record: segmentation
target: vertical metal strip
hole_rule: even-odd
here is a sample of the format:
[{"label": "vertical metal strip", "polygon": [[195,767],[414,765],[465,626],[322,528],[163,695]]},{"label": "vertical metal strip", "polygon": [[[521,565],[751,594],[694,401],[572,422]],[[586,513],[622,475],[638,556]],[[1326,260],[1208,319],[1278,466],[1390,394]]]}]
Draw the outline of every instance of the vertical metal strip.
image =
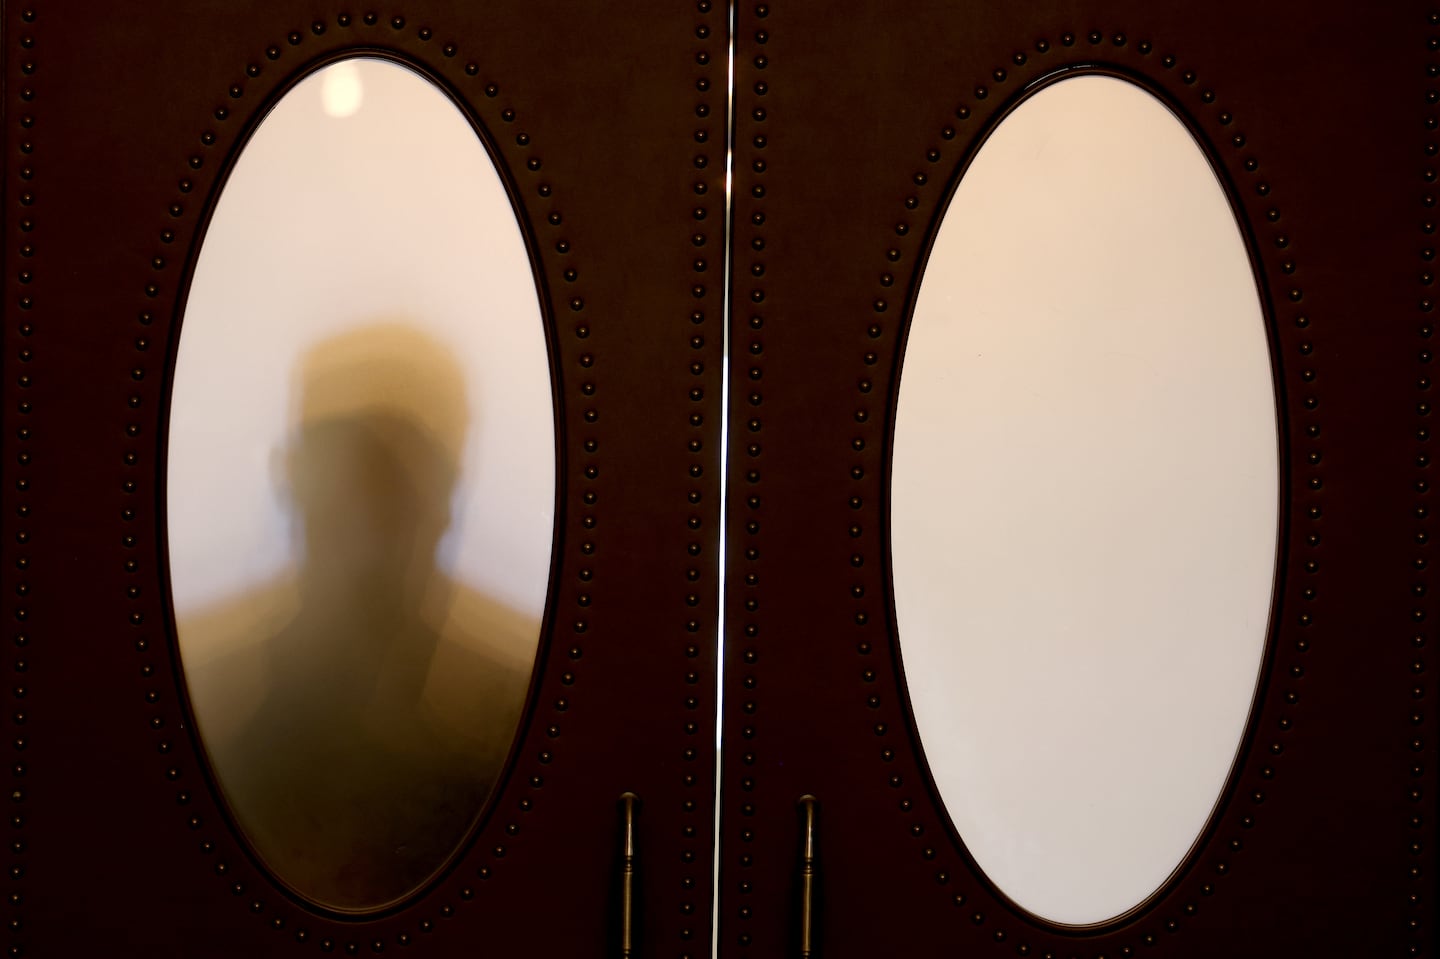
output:
[{"label": "vertical metal strip", "polygon": [[726,577],[727,530],[730,519],[729,489],[730,401],[730,360],[731,338],[733,242],[734,233],[732,196],[735,119],[735,37],[737,5],[733,0],[727,6],[727,92],[725,156],[724,235],[722,322],[722,345],[720,467],[720,521],[717,566],[718,573],[717,592],[715,740],[716,744],[714,809],[712,841],[713,856],[711,954],[719,954],[720,853],[723,706],[724,694],[726,608],[728,600]]}]

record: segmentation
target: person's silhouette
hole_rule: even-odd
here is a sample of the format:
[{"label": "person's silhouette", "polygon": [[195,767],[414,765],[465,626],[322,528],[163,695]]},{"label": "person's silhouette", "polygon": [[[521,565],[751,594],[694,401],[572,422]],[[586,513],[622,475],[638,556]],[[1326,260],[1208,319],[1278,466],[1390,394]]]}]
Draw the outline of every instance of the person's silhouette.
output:
[{"label": "person's silhouette", "polygon": [[[361,909],[384,905],[413,889],[436,870],[461,841],[500,771],[521,709],[540,625],[458,585],[437,567],[437,549],[448,526],[466,422],[463,379],[445,352],[414,329],[390,325],[366,328],[323,343],[307,356],[298,376],[299,401],[294,432],[277,468],[292,508],[300,563],[286,587],[257,591],[179,624],[185,642],[226,642],[243,647],[189,676],[197,717],[229,805],[262,858],[297,892],[337,909]],[[226,695],[227,675],[259,677],[259,696]],[[265,627],[263,611],[289,607]]]}]

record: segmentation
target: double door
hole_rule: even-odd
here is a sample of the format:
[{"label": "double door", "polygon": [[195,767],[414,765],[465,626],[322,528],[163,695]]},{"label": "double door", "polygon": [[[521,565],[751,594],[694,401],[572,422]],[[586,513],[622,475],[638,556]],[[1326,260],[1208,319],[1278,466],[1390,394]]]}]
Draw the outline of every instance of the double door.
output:
[{"label": "double door", "polygon": [[[737,957],[970,954],[1068,957],[1434,955],[1434,744],[1427,592],[1434,161],[1440,16],[1420,5],[1055,3],[826,6],[811,2],[366,4],[162,3],[128,11],[5,2],[3,565],[12,751],[6,946],[14,956],[475,955]],[[402,132],[429,96],[458,135]],[[343,140],[377,110],[386,118],[372,140]],[[324,163],[293,145],[324,138]]]}]

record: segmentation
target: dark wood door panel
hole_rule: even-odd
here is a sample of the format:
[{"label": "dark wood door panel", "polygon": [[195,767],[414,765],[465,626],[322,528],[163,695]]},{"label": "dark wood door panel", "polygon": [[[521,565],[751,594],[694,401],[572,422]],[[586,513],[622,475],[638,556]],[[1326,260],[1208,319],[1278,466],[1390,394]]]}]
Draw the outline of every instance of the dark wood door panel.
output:
[{"label": "dark wood door panel", "polygon": [[[720,928],[722,955],[779,957],[797,949],[801,795],[819,799],[818,947],[823,956],[940,954],[1063,956],[1433,955],[1434,725],[1428,602],[1430,386],[1438,16],[1422,5],[1077,2],[872,5],[842,10],[816,3],[743,1],[737,9],[732,380]],[[887,521],[890,444],[906,328],[928,251],[957,179],[995,124],[1021,100],[1065,71],[1125,75],[1155,92],[1189,125],[1226,186],[1251,252],[1267,318],[1281,415],[1281,563],[1262,680],[1240,757],[1211,822],[1170,882],[1132,913],[1092,929],[1061,928],[1020,910],[983,876],[949,821],[912,728],[892,602]]]},{"label": "dark wood door panel", "polygon": [[[6,944],[11,955],[249,956],[404,949],[423,955],[601,955],[614,948],[620,793],[639,793],[639,955],[700,955],[708,952],[713,774],[712,730],[721,345],[726,14],[709,4],[597,6],[551,3],[300,4],[279,0],[102,6],[33,1],[4,3],[5,65],[4,545],[12,788]],[[507,773],[458,860],[411,902],[363,920],[322,914],[272,882],[228,822],[190,726],[164,579],[164,415],[185,291],[217,193],[250,132],[285,90],[321,64],[361,52],[392,58],[428,76],[460,104],[498,165],[520,217],[541,291],[555,390],[559,465],[556,548],[536,680]]]}]

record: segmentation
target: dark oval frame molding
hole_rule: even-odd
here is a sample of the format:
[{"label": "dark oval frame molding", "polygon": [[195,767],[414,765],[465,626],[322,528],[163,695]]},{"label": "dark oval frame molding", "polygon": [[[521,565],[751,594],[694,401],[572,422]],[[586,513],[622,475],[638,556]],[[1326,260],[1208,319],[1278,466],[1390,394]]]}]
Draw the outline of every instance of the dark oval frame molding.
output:
[{"label": "dark oval frame molding", "polygon": [[[223,819],[239,852],[299,909],[334,919],[376,919],[401,912],[436,888],[469,857],[479,836],[483,833],[518,764],[520,744],[527,739],[537,706],[542,664],[549,661],[555,623],[557,582],[566,523],[567,481],[565,419],[558,354],[558,326],[533,220],[527,217],[515,173],[503,159],[496,138],[463,90],[411,53],[391,48],[358,44],[325,50],[292,70],[239,118],[238,132],[224,150],[194,220],[164,330],[167,349],[162,372],[156,470],[156,535],[166,646],[177,699],[194,758],[218,816]],[[520,229],[540,305],[549,371],[555,441],[555,497],[546,598],[534,663],[518,725],[499,775],[460,843],[420,886],[391,902],[372,908],[345,910],[327,906],[296,889],[268,865],[248,841],[223,796],[210,756],[199,734],[178,642],[168,544],[167,469],[174,372],[194,270],[224,188],[253,136],[280,101],[309,76],[335,63],[360,58],[379,59],[405,68],[424,79],[455,106],[467,122],[501,180]],[[167,264],[157,252],[144,290],[151,303],[163,308],[166,298],[159,280]],[[136,343],[147,339],[153,323],[153,311],[140,311]],[[218,136],[207,126],[201,136],[203,150],[220,149]],[[179,199],[168,210],[170,221],[178,225],[188,218]],[[216,125],[225,125],[235,114],[223,105],[212,115]],[[203,151],[191,155],[187,166],[198,175],[205,165]],[[176,242],[176,230],[161,230],[162,245]],[[148,347],[137,347],[134,370],[140,370]],[[500,86],[492,82],[485,86],[485,97],[495,100]],[[162,732],[158,751],[168,754],[172,745]],[[202,834],[201,848],[219,848],[208,834]],[[126,404],[133,411],[140,396],[138,387]],[[129,493],[135,484],[127,470],[122,482]],[[257,899],[250,898],[250,912],[264,913]],[[137,652],[148,652],[148,640],[137,639]],[[474,78],[480,73],[467,65],[465,75]],[[192,811],[187,818],[193,830],[197,815]],[[242,103],[231,88],[231,103]],[[207,136],[214,137],[214,145],[204,143]],[[131,626],[140,626],[131,613]],[[183,216],[173,215],[179,205]],[[183,777],[171,780],[183,784]]]},{"label": "dark oval frame molding", "polygon": [[[166,305],[165,289],[159,281],[167,265],[162,255],[155,253],[143,292],[148,306],[137,313],[137,343],[148,339],[158,312],[167,317],[155,457],[156,547],[168,664],[181,717],[174,725],[185,732],[209,800],[200,803],[186,786],[185,767],[171,759],[165,771],[188,827],[199,836],[199,854],[215,861],[210,869],[248,911],[278,929],[293,925],[297,943],[315,937],[306,926],[306,914],[333,920],[377,921],[405,913],[462,871],[488,881],[506,854],[504,834],[520,831],[514,812],[502,830],[489,828],[520,764],[520,748],[531,736],[544,672],[557,669],[552,662],[558,578],[564,544],[568,482],[565,398],[558,358],[558,320],[535,228],[513,169],[500,150],[498,140],[472,98],[436,64],[402,48],[341,41],[285,73],[275,85],[264,90],[253,107],[239,112],[251,94],[238,82],[228,89],[229,106],[219,106],[198,136],[199,147],[185,164],[191,172],[179,181],[179,197],[168,206],[166,222],[180,228],[190,217],[184,198],[193,191],[210,151],[222,151],[188,238],[172,304]],[[556,489],[549,578],[544,616],[524,707],[502,770],[461,843],[420,887],[394,901],[371,909],[348,911],[328,907],[305,896],[267,866],[243,834],[224,799],[195,723],[178,646],[169,569],[165,484],[173,374],[191,280],[211,220],[228,179],[256,131],[281,99],[308,76],[334,63],[359,57],[378,58],[406,67],[428,81],[460,110],[501,178],[524,239],[544,323],[555,429]],[[150,642],[144,634],[148,603],[136,596],[128,619],[137,652],[149,660]],[[146,454],[126,451],[122,487],[140,501],[145,487],[133,479],[136,460]],[[171,754],[170,722],[161,714],[150,721],[159,754]],[[434,920],[411,917],[392,936],[402,946],[413,938],[412,922],[423,932]],[[153,664],[142,664],[140,685],[147,703],[154,703]],[[147,347],[138,347],[129,378],[137,384],[144,379]],[[279,912],[264,900],[266,884],[288,899],[291,909]],[[145,401],[139,385],[127,400],[126,419],[134,421]],[[466,876],[454,893],[463,904],[479,894]],[[554,759],[546,749],[539,764],[528,769],[532,784]],[[221,843],[205,823],[212,817],[225,823],[229,833]],[[469,61],[458,68],[471,83],[479,83],[479,64]],[[492,109],[507,126],[519,120],[513,107]],[[285,49],[277,43],[267,48],[266,58],[278,66]],[[487,100],[496,101],[501,87],[491,80],[481,90]],[[313,38],[323,38],[330,26],[317,19],[309,30]],[[306,38],[296,30],[288,35],[288,46],[298,50]],[[144,435],[144,426],[128,421],[124,431],[133,438]],[[166,246],[182,237],[168,226],[159,236]],[[245,71],[251,81],[264,75],[257,58]],[[237,131],[226,146],[217,130],[233,125]],[[353,18],[340,13],[335,30],[354,27]],[[395,16],[388,26],[394,32],[405,31],[404,17]],[[577,314],[585,306],[576,288],[570,306]],[[131,529],[134,509],[122,514],[122,530]],[[475,851],[482,835],[493,845],[485,854]],[[424,43],[434,32],[423,26],[414,33]],[[529,134],[519,133],[516,147],[531,147]],[[518,813],[531,811],[533,800],[519,799]],[[547,179],[540,185],[542,199],[554,192]],[[318,938],[323,951],[339,934]],[[532,180],[542,167],[533,160]],[[560,225],[560,213],[554,212],[552,226]],[[137,575],[126,558],[125,573]],[[456,44],[447,44],[443,50],[459,52]],[[133,548],[143,550],[143,541],[136,539]],[[441,53],[454,64],[454,53]]]},{"label": "dark oval frame molding", "polygon": [[[1245,208],[1235,170],[1217,147],[1200,118],[1147,73],[1118,61],[1089,58],[1042,66],[1040,75],[1021,80],[1019,88],[990,111],[963,101],[954,114],[959,124],[979,126],[964,143],[943,188],[943,196],[921,237],[921,245],[904,289],[903,310],[885,404],[884,482],[881,545],[889,646],[899,687],[899,710],[935,816],[945,824],[954,853],[989,894],[1021,922],[1048,933],[1081,937],[1133,927],[1172,897],[1212,844],[1228,809],[1233,806],[1260,733],[1260,717],[1276,673],[1291,555],[1298,561],[1299,545],[1292,541],[1293,505],[1301,496],[1294,483],[1295,438],[1290,427],[1298,417],[1287,406],[1287,391],[1282,353],[1283,336],[1273,291],[1278,279],[1269,274],[1254,225]],[[1104,76],[1124,81],[1156,98],[1186,129],[1222,188],[1247,254],[1264,321],[1278,432],[1277,547],[1270,610],[1255,686],[1244,729],[1223,786],[1194,841],[1163,882],[1133,907],[1105,921],[1070,925],[1049,920],[1021,906],[995,884],[969,852],[962,835],[949,815],[925,755],[911,705],[895,608],[891,545],[891,471],[897,406],[906,349],[916,303],[933,248],[954,197],[971,164],[1000,125],[1028,99],[1060,82],[1083,76]],[[1191,903],[1214,894],[1219,887],[1209,881],[1181,896]],[[1107,45],[1117,54],[1129,47],[1123,32],[1113,35]],[[1257,175],[1259,162],[1252,155],[1240,163],[1242,173]],[[1133,47],[1142,58],[1153,55],[1153,44],[1143,39]],[[1213,108],[1217,96],[1207,89],[1199,94],[1202,105]],[[1051,43],[1044,37],[1034,43],[1038,54],[1050,53]],[[940,862],[931,846],[921,849],[923,860]],[[943,126],[941,139],[959,138],[954,126]],[[1267,780],[1277,773],[1267,762],[1257,774]],[[1320,430],[1319,416],[1310,416],[1307,429]],[[1216,120],[1217,126],[1230,128],[1234,119]],[[1304,356],[1314,351],[1314,344],[1306,338]],[[1254,825],[1254,816],[1245,816],[1245,829]],[[984,91],[989,95],[984,79],[973,88]],[[1174,68],[1176,57],[1162,57]]]}]

